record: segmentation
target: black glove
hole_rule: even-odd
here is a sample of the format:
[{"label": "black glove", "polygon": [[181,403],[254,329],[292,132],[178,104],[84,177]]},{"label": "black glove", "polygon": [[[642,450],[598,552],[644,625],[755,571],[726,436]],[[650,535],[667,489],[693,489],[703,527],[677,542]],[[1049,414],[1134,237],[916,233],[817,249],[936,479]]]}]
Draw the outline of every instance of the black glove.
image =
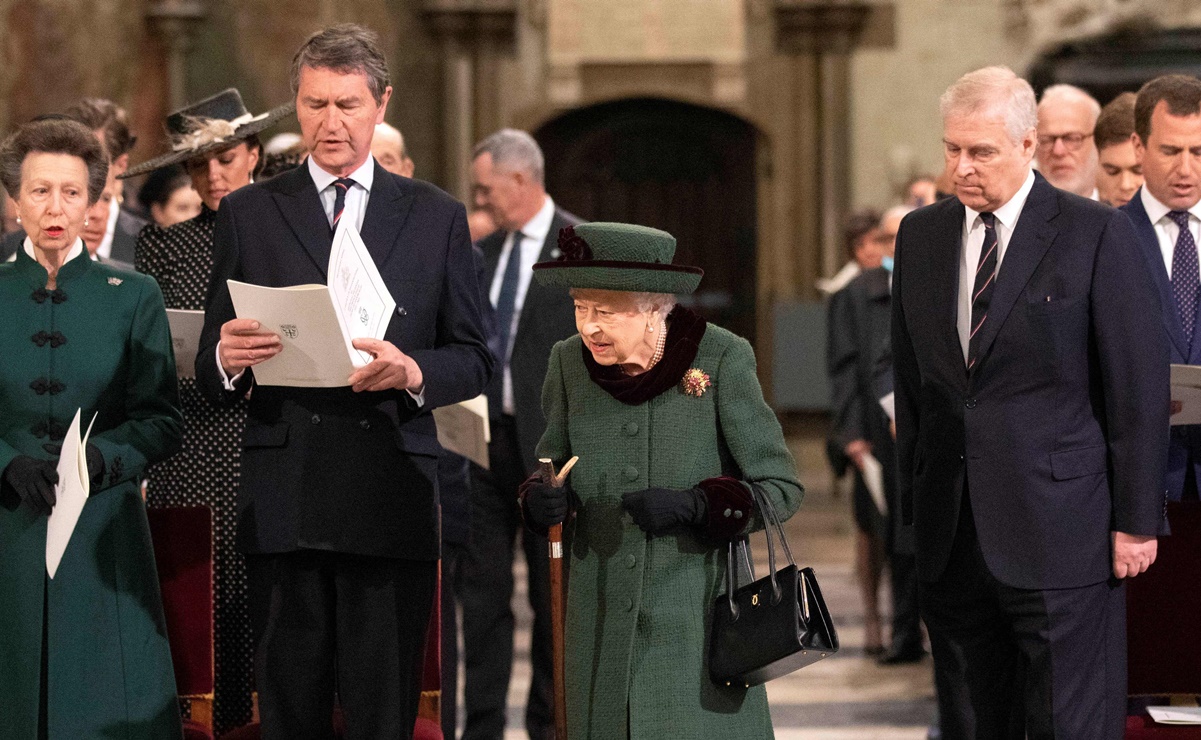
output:
[{"label": "black glove", "polygon": [[[89,442],[86,446],[85,455],[92,490],[90,494],[95,494],[104,474],[106,468],[103,454],[95,445]],[[58,443],[43,444],[43,449],[54,456],[61,456],[62,445]]]},{"label": "black glove", "polygon": [[13,459],[5,469],[2,478],[3,484],[14,491],[24,503],[38,513],[48,514],[56,503],[55,484],[59,481],[55,462],[40,460],[22,455]]},{"label": "black glove", "polygon": [[707,520],[707,498],[700,487],[684,490],[653,488],[622,494],[622,505],[631,515],[635,523],[648,534],[659,534],[679,525],[703,525]]},{"label": "black glove", "polygon": [[569,498],[568,487],[564,486],[557,488],[538,482],[531,481],[526,484],[524,501],[529,522],[539,527],[548,528],[553,525],[561,523],[566,519],[569,508]]}]

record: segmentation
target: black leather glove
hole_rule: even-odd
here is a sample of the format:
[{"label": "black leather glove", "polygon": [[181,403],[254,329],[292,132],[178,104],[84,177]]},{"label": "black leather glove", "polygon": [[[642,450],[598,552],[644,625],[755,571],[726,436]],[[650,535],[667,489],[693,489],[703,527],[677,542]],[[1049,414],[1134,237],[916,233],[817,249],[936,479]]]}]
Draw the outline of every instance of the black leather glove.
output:
[{"label": "black leather glove", "polygon": [[22,455],[13,459],[5,469],[2,478],[3,484],[14,491],[20,499],[38,513],[48,514],[56,503],[55,484],[59,481],[55,462],[40,460]]},{"label": "black leather glove", "polygon": [[[95,494],[104,474],[106,467],[102,452],[95,445],[89,442],[86,446],[85,455],[92,490],[90,494]],[[62,445],[58,443],[43,444],[43,448],[52,455],[61,456]]]},{"label": "black leather glove", "polygon": [[526,484],[524,501],[529,522],[539,527],[548,528],[553,525],[561,523],[566,519],[569,509],[569,490],[567,486],[556,488],[540,482],[531,482]]},{"label": "black leather glove", "polygon": [[622,494],[622,507],[630,513],[635,523],[648,534],[659,534],[681,525],[703,525],[707,517],[707,501],[704,492],[699,487],[685,490],[653,488]]}]

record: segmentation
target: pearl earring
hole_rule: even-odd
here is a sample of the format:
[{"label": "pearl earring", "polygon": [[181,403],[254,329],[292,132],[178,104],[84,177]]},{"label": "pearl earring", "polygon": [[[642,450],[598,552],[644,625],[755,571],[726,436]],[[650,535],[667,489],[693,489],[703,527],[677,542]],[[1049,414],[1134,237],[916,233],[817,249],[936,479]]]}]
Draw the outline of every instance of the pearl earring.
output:
[{"label": "pearl earring", "polygon": [[652,334],[655,330],[653,326],[648,326],[647,329],[648,332],[652,332]]},{"label": "pearl earring", "polygon": [[89,222],[87,218],[85,218],[83,222],[84,227],[88,226]]},{"label": "pearl earring", "polygon": [[19,215],[16,217],[16,221],[18,224],[22,223],[21,217]]}]

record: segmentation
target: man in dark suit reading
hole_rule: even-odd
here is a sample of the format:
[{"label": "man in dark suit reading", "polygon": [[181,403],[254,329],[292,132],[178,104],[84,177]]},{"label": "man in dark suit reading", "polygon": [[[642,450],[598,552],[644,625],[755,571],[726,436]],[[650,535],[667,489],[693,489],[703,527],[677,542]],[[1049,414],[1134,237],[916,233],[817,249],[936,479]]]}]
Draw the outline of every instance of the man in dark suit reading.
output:
[{"label": "man in dark suit reading", "polygon": [[1128,217],[1110,208],[1053,188],[1029,166],[1037,144],[1035,100],[1030,86],[1004,67],[970,72],[951,86],[941,99],[945,153],[958,196],[917,211],[905,220],[899,233],[893,291],[893,342],[899,485],[904,519],[913,523],[922,610],[932,641],[944,738],[1044,738],[1093,740],[1122,737],[1125,711],[1125,610],[1122,580],[1144,571],[1156,559],[1156,534],[1162,521],[1169,402],[1166,342],[1157,292]]},{"label": "man in dark suit reading", "polygon": [[[335,688],[345,717],[347,737],[411,737],[420,689],[419,661],[434,593],[439,547],[436,495],[439,446],[430,409],[479,395],[490,377],[493,362],[481,326],[480,299],[463,205],[431,185],[389,174],[369,155],[375,126],[383,121],[391,89],[377,35],[358,26],[341,24],[309,37],[293,60],[292,81],[302,135],[311,155],[305,164],[274,179],[243,188],[223,199],[215,229],[215,265],[196,368],[198,382],[212,401],[229,402],[253,389],[244,439],[238,507],[239,545],[246,554],[252,615],[258,641],[255,669],[264,738],[330,737]],[[325,282],[334,224],[346,219],[357,230],[397,305],[383,340],[359,339],[353,345],[375,357],[335,389],[254,385],[254,367],[281,352],[279,336],[264,332],[253,317],[235,318],[227,279],[275,287]]]},{"label": "man in dark suit reading", "polygon": [[535,740],[553,737],[553,696],[548,545],[546,539],[523,527],[516,501],[518,487],[537,467],[535,448],[547,425],[541,407],[542,387],[552,346],[576,332],[572,299],[565,288],[542,286],[532,279],[532,264],[556,259],[559,230],[581,221],[557,206],[545,190],[543,154],[528,132],[505,128],[486,137],[473,150],[472,179],[474,204],[489,213],[500,229],[478,242],[485,259],[485,283],[482,288],[495,310],[497,368],[488,389],[492,441],[489,446],[489,471],[473,465],[471,539],[458,577],[457,592],[462,602],[466,678],[465,695],[466,721],[462,740],[498,740],[504,735],[507,697],[513,654],[514,616],[510,606],[513,588],[514,541],[520,533],[527,567],[528,595],[534,618],[530,651],[532,674],[525,719],[528,735]]}]

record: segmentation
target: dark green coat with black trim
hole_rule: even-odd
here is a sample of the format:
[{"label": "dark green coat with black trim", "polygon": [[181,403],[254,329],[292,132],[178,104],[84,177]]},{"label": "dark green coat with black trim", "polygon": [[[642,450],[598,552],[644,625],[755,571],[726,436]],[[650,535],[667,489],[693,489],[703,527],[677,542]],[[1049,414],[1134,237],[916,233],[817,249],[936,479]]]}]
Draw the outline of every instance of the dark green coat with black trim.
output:
[{"label": "dark green coat with black trim", "polygon": [[181,433],[175,366],[161,292],[152,278],[91,261],[85,251],[60,268],[55,292],[44,291],[48,273],[22,250],[15,261],[0,267],[0,472],[18,455],[54,459],[43,446],[60,441],[78,409],[82,409],[81,434],[96,413],[90,440],[104,456],[105,474],[87,502],[53,581],[47,578],[45,560],[46,518],[7,494],[0,501],[0,732],[11,738],[37,738],[44,625],[46,645],[47,726],[43,738],[179,738],[181,733],[175,685],[145,511],[138,484],[147,464],[163,459],[178,449]]},{"label": "dark green coat with black trim", "polygon": [[579,500],[571,529],[571,560],[566,615],[566,670],[569,735],[573,739],[690,740],[769,738],[773,736],[764,687],[746,689],[717,686],[708,678],[707,655],[713,602],[725,589],[726,546],[690,528],[651,538],[621,509],[621,494],[651,487],[688,489],[707,479],[727,475],[761,487],[784,520],[796,512],[804,495],[778,421],[762,397],[750,343],[718,327],[708,324],[692,366],[710,375],[712,385],[700,396],[687,395],[680,384],[637,406],[620,403],[591,380],[582,356],[582,342],[578,335],[554,345],[542,397],[548,424],[538,452],[560,465],[573,455],[581,457],[568,479]]}]

